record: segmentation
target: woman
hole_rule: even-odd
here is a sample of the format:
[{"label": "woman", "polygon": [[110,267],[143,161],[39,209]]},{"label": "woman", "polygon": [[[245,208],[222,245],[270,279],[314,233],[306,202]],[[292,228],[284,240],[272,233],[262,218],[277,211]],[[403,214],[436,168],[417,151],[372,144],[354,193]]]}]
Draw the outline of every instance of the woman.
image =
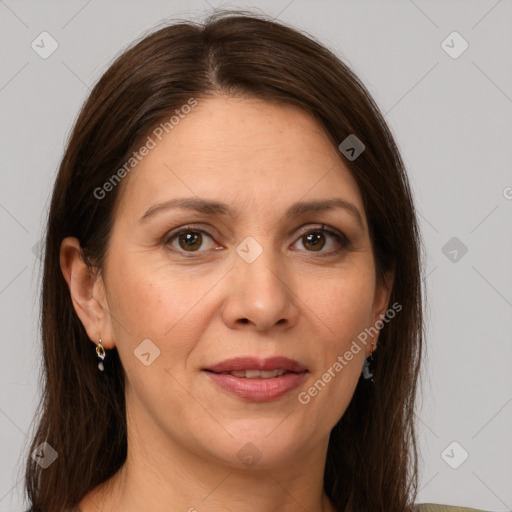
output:
[{"label": "woman", "polygon": [[310,37],[263,17],[229,11],[212,16],[203,26],[183,22],[154,31],[120,56],[101,78],[86,102],[73,130],[56,180],[48,222],[42,298],[42,324],[46,380],[41,419],[27,464],[26,485],[32,512],[176,510],[376,511],[453,510],[433,505],[416,506],[417,466],[414,407],[422,347],[422,314],[419,234],[411,194],[401,157],[381,114],[364,86],[340,60]]}]

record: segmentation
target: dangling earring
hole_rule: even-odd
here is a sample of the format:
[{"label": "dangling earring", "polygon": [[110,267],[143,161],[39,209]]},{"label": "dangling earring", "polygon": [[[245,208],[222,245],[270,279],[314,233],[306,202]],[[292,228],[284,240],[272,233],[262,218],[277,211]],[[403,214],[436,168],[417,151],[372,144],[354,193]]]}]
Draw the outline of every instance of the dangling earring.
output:
[{"label": "dangling earring", "polygon": [[104,368],[103,361],[105,357],[105,350],[101,343],[102,343],[101,337],[96,347],[96,353],[98,357],[100,360],[98,363],[98,367],[100,371],[104,371]]},{"label": "dangling earring", "polygon": [[377,344],[374,344],[372,341],[372,351],[370,357],[372,367],[371,380],[372,384],[375,384],[375,381],[373,377],[373,353],[376,349],[377,348]]},{"label": "dangling earring", "polygon": [[364,379],[366,380],[371,379],[372,384],[376,384],[373,378],[373,373],[371,367],[371,363],[373,363],[373,358],[374,344],[372,341],[372,346],[371,355],[365,359],[363,366],[362,373]]}]

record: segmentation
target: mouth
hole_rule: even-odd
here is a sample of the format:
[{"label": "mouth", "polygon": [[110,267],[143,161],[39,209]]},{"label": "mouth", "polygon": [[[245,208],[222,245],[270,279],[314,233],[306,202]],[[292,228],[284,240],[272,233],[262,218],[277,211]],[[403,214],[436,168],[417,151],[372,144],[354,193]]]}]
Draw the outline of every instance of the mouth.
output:
[{"label": "mouth", "polygon": [[239,378],[254,379],[263,379],[274,378],[279,377],[287,373],[291,373],[283,369],[277,369],[273,370],[264,371],[260,370],[242,370],[226,372],[221,372],[217,374],[224,375],[231,375]]},{"label": "mouth", "polygon": [[230,359],[203,369],[208,375],[211,381],[222,389],[230,394],[247,401],[266,402],[274,400],[287,394],[300,385],[308,372],[307,368],[297,361],[283,357],[274,357],[266,359],[261,359],[250,357]]}]

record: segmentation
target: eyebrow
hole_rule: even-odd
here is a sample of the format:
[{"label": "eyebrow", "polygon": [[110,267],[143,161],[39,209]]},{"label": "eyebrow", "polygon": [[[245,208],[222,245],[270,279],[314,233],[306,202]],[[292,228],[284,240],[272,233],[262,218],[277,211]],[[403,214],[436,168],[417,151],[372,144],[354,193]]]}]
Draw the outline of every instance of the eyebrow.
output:
[{"label": "eyebrow", "polygon": [[[196,211],[200,213],[216,216],[238,216],[227,204],[221,202],[193,197],[184,197],[182,198],[176,198],[151,206],[142,216],[138,222],[142,223],[161,212],[172,209],[184,209]],[[344,199],[340,198],[330,198],[332,199],[307,201],[296,203],[289,207],[283,218],[289,218],[310,213],[326,211],[341,208],[350,213],[356,220],[360,227],[364,227],[363,218],[359,210],[355,205]]]}]

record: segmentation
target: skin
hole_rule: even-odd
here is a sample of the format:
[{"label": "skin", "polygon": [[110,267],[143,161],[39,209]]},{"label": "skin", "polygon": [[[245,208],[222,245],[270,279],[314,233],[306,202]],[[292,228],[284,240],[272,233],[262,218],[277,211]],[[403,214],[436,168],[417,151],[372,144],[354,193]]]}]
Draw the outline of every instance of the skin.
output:
[{"label": "skin", "polygon": [[[361,194],[343,159],[315,119],[296,107],[250,99],[217,96],[204,99],[162,139],[123,181],[103,272],[90,271],[79,256],[79,240],[66,237],[61,246],[61,265],[76,311],[93,343],[100,339],[107,350],[116,346],[126,372],[128,458],[121,470],[108,482],[91,491],[80,503],[82,512],[198,510],[202,511],[334,511],[323,490],[323,476],[329,433],[348,406],[375,337],[305,406],[298,401],[298,393],[311,387],[364,330],[374,324],[387,310],[392,279],[376,281],[374,259]],[[271,402],[244,401],[213,384],[203,368],[235,356],[268,357],[282,355],[302,363],[309,371],[301,388]],[[161,210],[140,223],[140,219],[153,205],[184,196],[226,202],[237,215],[217,216],[180,209]],[[361,226],[351,212],[340,208],[285,218],[284,213],[295,202],[327,199],[339,197],[353,204],[361,214]],[[168,242],[170,232],[193,223],[192,236],[200,229],[211,229],[213,237],[203,233],[191,252],[178,237]],[[264,251],[250,264],[236,253],[237,246],[250,235]],[[161,354],[147,367],[133,353],[144,339],[151,339]],[[342,232],[351,242],[345,247],[327,232],[315,246],[304,236],[322,226]],[[250,441],[262,457],[249,468],[236,455]]]}]

